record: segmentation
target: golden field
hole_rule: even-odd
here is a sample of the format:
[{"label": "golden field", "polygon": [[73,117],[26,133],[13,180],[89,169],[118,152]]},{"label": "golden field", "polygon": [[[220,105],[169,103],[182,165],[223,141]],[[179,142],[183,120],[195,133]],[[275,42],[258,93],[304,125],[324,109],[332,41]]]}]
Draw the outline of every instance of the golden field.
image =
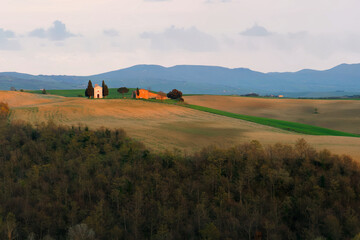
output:
[{"label": "golden field", "polygon": [[[303,135],[249,122],[190,109],[179,106],[128,99],[104,99],[90,100],[83,98],[69,98],[51,95],[41,95],[28,93],[0,91],[0,100],[8,103],[11,108],[10,121],[22,120],[34,124],[50,120],[63,125],[86,125],[92,128],[106,127],[110,129],[123,128],[130,137],[141,141],[154,150],[167,150],[179,149],[185,152],[193,152],[211,144],[221,147],[226,147],[253,140],[258,140],[263,144],[271,144],[277,142],[294,144],[299,138],[303,138],[312,145],[319,149],[326,148],[337,154],[347,154],[360,161],[360,138],[327,136],[317,136]],[[226,104],[226,97],[221,97],[218,104],[233,106],[233,111],[241,114],[257,115],[250,112],[257,112],[251,108],[250,100],[258,100],[253,98],[247,100],[249,112],[235,111],[238,107],[240,110],[242,106],[237,107],[233,104]],[[288,109],[284,107],[274,107],[271,114],[270,108],[264,108],[263,114],[267,112],[273,116],[289,115],[285,120],[295,121],[289,118],[294,114],[278,113],[279,109]],[[205,106],[206,100],[199,99],[203,96],[185,97],[186,102]],[[216,105],[212,95],[208,100],[211,108],[217,108],[221,105]],[[343,128],[333,128],[356,133],[356,126],[354,131],[349,131],[347,125]],[[319,116],[323,114],[325,108],[319,107]],[[230,111],[230,107],[222,110]]]},{"label": "golden field", "polygon": [[212,108],[235,113],[253,116],[263,117],[301,123],[337,130],[351,133],[360,134],[360,100],[323,100],[301,99],[261,98],[246,97],[226,96],[221,96],[203,95],[201,96],[189,96],[185,97],[186,102],[193,104]]}]

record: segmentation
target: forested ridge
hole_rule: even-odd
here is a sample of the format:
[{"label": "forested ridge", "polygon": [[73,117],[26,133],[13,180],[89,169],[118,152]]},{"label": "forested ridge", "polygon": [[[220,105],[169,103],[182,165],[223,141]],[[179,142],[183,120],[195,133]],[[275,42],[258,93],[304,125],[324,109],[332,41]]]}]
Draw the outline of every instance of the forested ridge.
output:
[{"label": "forested ridge", "polygon": [[[358,165],[348,157],[332,155],[328,150],[317,152],[303,140],[298,141],[295,147],[279,144],[263,147],[257,140],[227,149],[221,149],[211,146],[195,154],[186,156],[176,151],[159,153],[150,151],[142,144],[131,139],[121,130],[111,131],[105,128],[93,131],[84,126],[64,127],[50,123],[34,126],[24,123],[12,123],[2,120],[0,126],[0,239],[353,239],[360,231],[360,170]],[[76,229],[80,226],[87,226],[88,238],[76,238]]]}]

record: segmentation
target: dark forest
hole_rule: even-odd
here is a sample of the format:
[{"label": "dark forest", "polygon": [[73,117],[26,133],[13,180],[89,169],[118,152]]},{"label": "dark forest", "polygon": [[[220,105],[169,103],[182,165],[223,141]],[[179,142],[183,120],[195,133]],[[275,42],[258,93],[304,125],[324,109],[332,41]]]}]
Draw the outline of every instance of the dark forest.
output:
[{"label": "dark forest", "polygon": [[[353,239],[360,231],[360,166],[348,157],[333,155],[327,150],[317,151],[300,139],[295,146],[277,144],[263,147],[259,142],[254,141],[225,149],[221,149],[211,146],[191,155],[185,155],[175,150],[161,153],[149,151],[144,145],[129,138],[123,130],[109,130],[105,128],[94,131],[84,126],[65,127],[50,123],[34,126],[24,123],[9,123],[3,118],[0,128],[0,239]],[[86,234],[85,238],[78,238],[78,234]]]}]

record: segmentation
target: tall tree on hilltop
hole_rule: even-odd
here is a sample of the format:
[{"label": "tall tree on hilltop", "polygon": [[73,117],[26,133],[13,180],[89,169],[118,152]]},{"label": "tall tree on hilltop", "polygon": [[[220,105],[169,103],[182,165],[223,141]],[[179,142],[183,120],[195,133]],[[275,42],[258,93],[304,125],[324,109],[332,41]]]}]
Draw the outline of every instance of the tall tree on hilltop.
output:
[{"label": "tall tree on hilltop", "polygon": [[94,96],[94,88],[93,88],[91,80],[89,80],[88,85],[88,86],[85,91],[85,97],[86,95],[89,99],[90,98]]},{"label": "tall tree on hilltop", "polygon": [[129,91],[129,89],[125,87],[122,87],[117,90],[121,95],[122,93],[123,99],[124,97],[124,93],[128,93]]},{"label": "tall tree on hilltop", "polygon": [[104,98],[109,95],[109,92],[108,87],[105,83],[103,79],[102,83],[102,87],[103,95]]}]

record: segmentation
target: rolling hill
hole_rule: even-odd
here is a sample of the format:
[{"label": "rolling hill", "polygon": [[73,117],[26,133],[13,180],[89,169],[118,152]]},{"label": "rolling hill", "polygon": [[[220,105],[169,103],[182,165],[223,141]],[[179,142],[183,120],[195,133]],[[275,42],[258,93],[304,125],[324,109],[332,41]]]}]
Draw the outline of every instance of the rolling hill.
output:
[{"label": "rolling hill", "polygon": [[256,139],[265,144],[271,144],[275,142],[295,144],[298,139],[303,138],[310,144],[318,149],[326,148],[337,154],[342,154],[346,153],[358,161],[360,160],[360,138],[340,136],[321,136],[301,134],[234,118],[174,105],[127,99],[93,99],[66,97],[59,96],[6,91],[0,91],[0,100],[8,103],[11,108],[10,122],[22,121],[37,124],[51,120],[55,123],[70,126],[86,125],[93,129],[104,127],[111,129],[124,129],[131,137],[144,143],[150,148],[156,150],[171,150],[175,148],[188,152],[197,151],[204,147],[211,145],[222,147],[227,147]]},{"label": "rolling hill", "polygon": [[217,94],[221,95],[242,94],[252,92],[256,92],[262,94],[284,94],[293,97],[314,97],[355,95],[360,93],[360,64],[342,64],[331,69],[322,71],[312,70],[307,69],[296,72],[289,72],[279,73],[277,72],[265,73],[253,71],[245,68],[237,68],[231,69],[222,67],[208,66],[181,65],[168,68],[156,65],[137,65],[132,67],[90,76],[39,75],[33,75],[10,72],[6,72],[0,73],[0,89],[5,90],[9,90],[12,86],[19,89],[38,89],[42,88],[49,89],[73,89],[86,87],[87,81],[90,79],[96,82],[103,80],[107,82],[108,86],[113,88],[123,86],[132,87],[149,88],[156,90],[168,91],[174,88],[181,89],[184,93],[191,94]]},{"label": "rolling hill", "polygon": [[334,100],[292,99],[270,98],[256,98],[248,97],[226,96],[194,95],[196,96],[188,96],[184,97],[187,103],[237,114],[288,121],[305,124],[357,134],[360,134],[360,101],[356,100]]}]

